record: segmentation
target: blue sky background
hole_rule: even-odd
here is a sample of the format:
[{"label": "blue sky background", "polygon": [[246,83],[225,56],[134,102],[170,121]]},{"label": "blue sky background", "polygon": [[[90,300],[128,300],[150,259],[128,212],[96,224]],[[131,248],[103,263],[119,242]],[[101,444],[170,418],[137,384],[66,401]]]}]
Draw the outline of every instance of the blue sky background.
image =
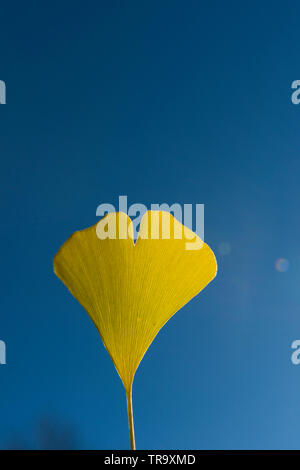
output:
[{"label": "blue sky background", "polygon": [[[120,380],[89,317],[53,273],[52,257],[71,232],[96,223],[96,207],[103,202],[117,204],[119,195],[128,195],[128,203],[205,203],[205,239],[215,251],[219,266],[218,277],[196,298],[172,318],[153,343],[137,372],[134,385],[134,407],[137,447],[141,449],[271,449],[300,448],[299,428],[300,412],[300,368],[291,363],[291,342],[300,338],[300,274],[299,171],[300,107],[291,103],[291,82],[300,78],[300,6],[290,1],[272,4],[268,2],[142,1],[7,2],[1,5],[0,34],[0,79],[7,83],[7,105],[0,107],[0,201],[1,255],[0,338],[7,344],[7,365],[0,365],[0,448],[72,447],[77,448],[126,449],[129,445],[125,396]],[[277,272],[274,262],[279,258],[290,260],[287,272]],[[231,253],[222,256],[219,247],[222,242],[230,243]]]}]

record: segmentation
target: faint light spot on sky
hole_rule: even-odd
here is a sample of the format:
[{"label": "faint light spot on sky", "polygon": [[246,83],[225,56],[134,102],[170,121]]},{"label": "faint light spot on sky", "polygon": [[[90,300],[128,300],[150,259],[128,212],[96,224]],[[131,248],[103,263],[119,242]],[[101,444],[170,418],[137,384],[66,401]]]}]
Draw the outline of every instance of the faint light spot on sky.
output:
[{"label": "faint light spot on sky", "polygon": [[218,249],[220,254],[222,255],[226,255],[230,254],[231,250],[231,246],[230,243],[226,242],[221,242],[219,245]]},{"label": "faint light spot on sky", "polygon": [[275,263],[275,267],[278,272],[284,272],[288,271],[290,264],[288,259],[282,258],[278,258]]}]

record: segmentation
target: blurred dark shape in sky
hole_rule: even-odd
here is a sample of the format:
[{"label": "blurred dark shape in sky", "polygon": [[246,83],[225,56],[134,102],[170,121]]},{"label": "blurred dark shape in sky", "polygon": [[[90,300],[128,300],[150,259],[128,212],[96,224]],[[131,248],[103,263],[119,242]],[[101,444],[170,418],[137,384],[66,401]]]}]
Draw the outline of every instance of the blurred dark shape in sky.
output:
[{"label": "blurred dark shape in sky", "polygon": [[4,444],[4,449],[15,450],[72,450],[80,448],[77,433],[70,423],[63,423],[62,421],[52,417],[47,416],[43,416],[33,427],[32,435],[24,436],[20,434],[16,434]]}]

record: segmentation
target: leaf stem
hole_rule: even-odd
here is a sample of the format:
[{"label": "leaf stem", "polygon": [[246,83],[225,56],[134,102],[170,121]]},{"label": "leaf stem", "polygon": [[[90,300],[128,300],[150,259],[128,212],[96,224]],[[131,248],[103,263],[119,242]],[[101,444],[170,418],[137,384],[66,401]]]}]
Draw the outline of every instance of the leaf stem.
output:
[{"label": "leaf stem", "polygon": [[128,416],[129,429],[131,448],[132,450],[136,450],[135,443],[134,424],[133,416],[132,397],[132,384],[131,384],[129,389],[127,390],[126,391],[127,404]]}]

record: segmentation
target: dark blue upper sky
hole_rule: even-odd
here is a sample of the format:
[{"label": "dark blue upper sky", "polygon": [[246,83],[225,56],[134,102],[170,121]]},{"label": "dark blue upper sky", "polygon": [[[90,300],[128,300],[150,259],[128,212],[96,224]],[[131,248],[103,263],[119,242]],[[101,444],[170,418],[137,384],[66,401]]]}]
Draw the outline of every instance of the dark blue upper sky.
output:
[{"label": "dark blue upper sky", "polygon": [[[7,365],[0,365],[0,447],[30,447],[129,448],[125,396],[120,380],[89,317],[53,273],[52,257],[71,232],[96,223],[96,207],[103,202],[117,204],[119,195],[128,195],[128,203],[205,203],[205,240],[216,253],[219,267],[218,277],[197,297],[172,318],[152,344],[137,373],[134,385],[134,405],[137,448],[168,449],[233,448],[299,448],[300,368],[290,362],[292,340],[300,339],[299,282],[300,267],[299,179],[300,107],[291,104],[291,82],[300,78],[300,7],[294,2],[253,2],[151,1],[7,2],[0,7],[0,78],[7,84],[7,104],[0,106],[1,195],[0,199],[2,256],[0,311],[0,338],[7,344]],[[277,258],[286,258],[290,264],[286,273],[274,269]],[[229,243],[230,253],[223,255],[223,242]]]}]

